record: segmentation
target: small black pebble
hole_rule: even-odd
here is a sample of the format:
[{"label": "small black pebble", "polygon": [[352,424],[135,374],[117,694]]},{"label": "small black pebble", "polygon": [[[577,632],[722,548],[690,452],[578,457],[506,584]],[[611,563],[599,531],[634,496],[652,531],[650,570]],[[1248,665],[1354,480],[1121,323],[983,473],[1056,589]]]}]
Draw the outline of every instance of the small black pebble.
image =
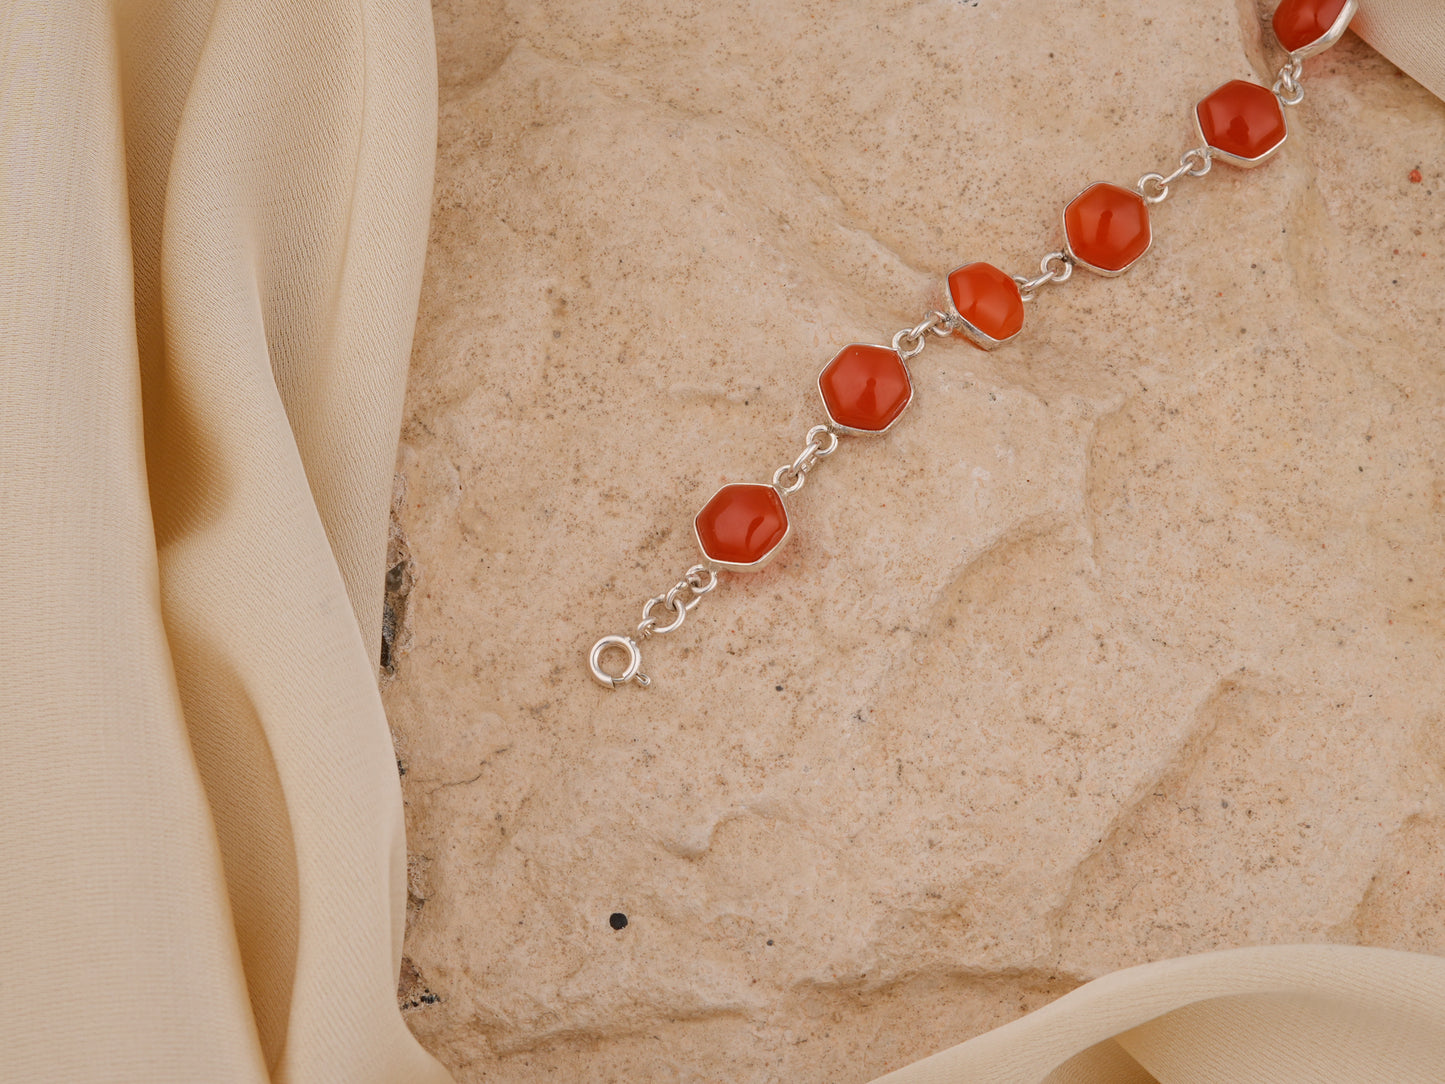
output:
[{"label": "small black pebble", "polygon": [[609,920],[609,924],[613,930],[620,930],[624,928],[628,925],[628,918],[624,913],[616,912],[610,915]]},{"label": "small black pebble", "polygon": [[768,947],[769,946],[773,946],[774,945],[774,941],[772,939],[768,939],[766,943]]},{"label": "small black pebble", "polygon": [[780,684],[775,686],[775,690],[780,692],[784,690],[784,686]]}]

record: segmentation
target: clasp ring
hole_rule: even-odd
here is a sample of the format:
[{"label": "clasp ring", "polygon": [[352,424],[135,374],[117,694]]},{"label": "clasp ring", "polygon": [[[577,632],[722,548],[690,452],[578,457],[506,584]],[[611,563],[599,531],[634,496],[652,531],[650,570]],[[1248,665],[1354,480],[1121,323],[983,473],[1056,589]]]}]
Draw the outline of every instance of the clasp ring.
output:
[{"label": "clasp ring", "polygon": [[[598,682],[614,689],[631,681],[635,681],[644,688],[650,684],[650,679],[639,671],[641,660],[641,653],[638,644],[630,637],[618,635],[609,635],[601,638],[593,646],[589,655],[589,664],[592,675]],[[626,668],[618,675],[609,674],[601,665],[602,654],[610,648],[618,648],[627,653],[628,661]]]}]

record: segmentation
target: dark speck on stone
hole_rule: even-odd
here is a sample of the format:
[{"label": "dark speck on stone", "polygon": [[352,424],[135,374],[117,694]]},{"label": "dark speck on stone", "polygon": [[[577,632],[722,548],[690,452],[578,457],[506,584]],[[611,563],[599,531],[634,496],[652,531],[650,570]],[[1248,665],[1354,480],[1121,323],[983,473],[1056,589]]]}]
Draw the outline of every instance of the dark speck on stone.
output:
[{"label": "dark speck on stone", "polygon": [[610,915],[609,920],[609,924],[613,930],[620,930],[626,927],[629,921],[626,915],[620,912],[615,912]]}]

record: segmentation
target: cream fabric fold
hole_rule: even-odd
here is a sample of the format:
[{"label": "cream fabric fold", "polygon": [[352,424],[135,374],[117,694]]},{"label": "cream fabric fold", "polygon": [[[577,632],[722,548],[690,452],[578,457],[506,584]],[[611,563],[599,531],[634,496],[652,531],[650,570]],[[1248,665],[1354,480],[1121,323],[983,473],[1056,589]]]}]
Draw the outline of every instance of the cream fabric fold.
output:
[{"label": "cream fabric fold", "polygon": [[1028,1016],[878,1079],[875,1084],[1324,1084],[1436,1084],[1445,1079],[1445,959],[1389,950],[1337,945],[1290,945],[1229,950],[1158,962],[1120,971],[1093,981]]},{"label": "cream fabric fold", "polygon": [[1404,72],[1411,76],[1438,97],[1445,98],[1445,0],[1362,0],[1357,14],[1351,23],[1351,29]]},{"label": "cream fabric fold", "polygon": [[[443,1084],[451,1078],[409,1035],[394,1003],[406,897],[401,795],[375,677],[389,487],[426,233],[435,132],[435,72],[429,11],[424,0],[7,0],[0,14],[0,556],[11,577],[10,635],[0,694],[0,1080],[20,1082]],[[1445,1081],[1445,959],[1319,944],[1245,949],[1150,964],[1100,978],[1029,1016],[882,1078],[888,1084],[1224,1084]],[[1445,4],[1366,0],[1357,29],[1436,94],[1445,93]]]},{"label": "cream fabric fold", "polygon": [[4,868],[0,913],[0,1078],[8,1082],[443,1082],[450,1078],[407,1032],[395,1000],[405,908],[404,835],[399,780],[375,681],[389,490],[430,205],[436,96],[430,13],[423,0],[128,0],[13,0],[0,7],[0,376],[0,519],[17,623],[0,684],[0,823]]}]

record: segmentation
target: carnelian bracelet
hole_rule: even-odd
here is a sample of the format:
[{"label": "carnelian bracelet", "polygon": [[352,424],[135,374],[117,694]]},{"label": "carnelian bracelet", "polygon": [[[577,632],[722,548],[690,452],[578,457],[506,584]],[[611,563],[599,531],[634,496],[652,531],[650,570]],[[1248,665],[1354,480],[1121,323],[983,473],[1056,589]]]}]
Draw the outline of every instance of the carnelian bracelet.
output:
[{"label": "carnelian bracelet", "polygon": [[[593,644],[588,661],[594,679],[613,688],[632,682],[646,687],[651,681],[642,671],[639,641],[676,630],[699,601],[717,585],[719,570],[751,571],[763,567],[776,553],[792,529],[784,498],[802,488],[809,471],[838,448],[840,436],[888,432],[912,401],[913,389],[906,362],[924,349],[929,333],[943,338],[957,333],[978,348],[992,350],[1017,337],[1023,326],[1026,306],[1043,286],[1067,282],[1076,266],[1109,277],[1121,275],[1145,255],[1152,242],[1149,206],[1162,202],[1179,179],[1207,175],[1216,160],[1247,169],[1262,164],[1278,150],[1288,136],[1284,108],[1302,101],[1302,61],[1338,42],[1356,11],[1358,0],[1283,0],[1271,19],[1275,38],[1289,55],[1271,89],[1245,80],[1230,80],[1198,101],[1193,114],[1200,145],[1184,153],[1172,173],[1145,173],[1131,189],[1102,181],[1086,187],[1063,208],[1063,249],[1044,255],[1037,277],[1007,274],[989,263],[971,262],[950,273],[946,281],[946,311],[931,311],[918,325],[896,332],[889,347],[856,343],[845,346],[820,372],[818,386],[828,421],[808,429],[804,449],[793,461],[778,468],[769,483],[729,483],[717,490],[694,519],[694,531],[705,561],[693,566],[665,593],[648,599],[634,636],[606,635]],[[623,669],[613,674],[602,663],[608,653],[625,655]]]}]

